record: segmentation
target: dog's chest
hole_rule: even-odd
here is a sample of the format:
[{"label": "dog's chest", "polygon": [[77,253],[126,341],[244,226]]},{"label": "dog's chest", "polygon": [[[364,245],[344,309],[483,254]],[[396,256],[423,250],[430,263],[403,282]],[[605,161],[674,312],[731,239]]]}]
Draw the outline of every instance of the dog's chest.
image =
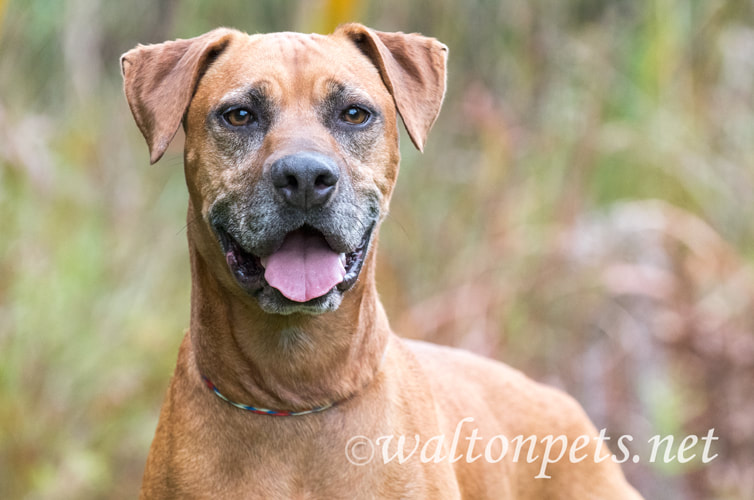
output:
[{"label": "dog's chest", "polygon": [[[442,469],[448,464],[428,466],[417,461],[383,463],[378,449],[369,463],[354,463],[348,449],[355,436],[368,435],[374,438],[393,433],[386,425],[390,418],[376,419],[372,425],[365,425],[363,418],[337,418],[338,422],[322,421],[316,418],[279,417],[247,418],[256,416],[241,414],[247,425],[226,426],[219,420],[205,424],[214,431],[204,435],[216,437],[212,443],[208,438],[201,449],[194,450],[208,468],[202,476],[212,479],[212,484],[203,484],[202,488],[214,489],[213,495],[225,498],[346,499],[401,498],[445,498],[433,490],[435,485],[443,483],[451,471]],[[453,498],[453,488],[446,488],[447,498]]]}]

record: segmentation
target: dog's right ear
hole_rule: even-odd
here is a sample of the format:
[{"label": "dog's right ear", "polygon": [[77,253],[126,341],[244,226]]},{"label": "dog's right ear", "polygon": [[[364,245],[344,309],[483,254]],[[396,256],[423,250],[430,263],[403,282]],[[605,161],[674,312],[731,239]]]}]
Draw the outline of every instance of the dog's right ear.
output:
[{"label": "dog's right ear", "polygon": [[122,55],[120,60],[124,83],[125,94],[136,123],[148,143],[151,164],[157,162],[162,156],[175,135],[192,98],[199,80],[208,66],[227,46],[235,32],[225,28],[219,28],[197,37],[185,40],[181,39],[153,45],[140,45]]}]

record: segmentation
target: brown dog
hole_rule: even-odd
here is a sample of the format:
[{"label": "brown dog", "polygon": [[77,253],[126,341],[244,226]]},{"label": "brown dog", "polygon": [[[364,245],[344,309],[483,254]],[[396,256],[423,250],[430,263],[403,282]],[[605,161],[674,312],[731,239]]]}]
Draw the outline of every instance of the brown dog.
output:
[{"label": "brown dog", "polygon": [[445,90],[446,47],[433,39],[411,34],[377,32],[352,23],[327,36],[287,33],[252,36],[222,28],[193,39],[137,47],[121,57],[126,96],[138,126],[149,144],[152,164],[160,159],[182,122],[185,130],[185,172],[189,191],[188,236],[192,275],[191,331],[185,336],[146,466],[141,498],[360,498],[638,499],[577,403],[564,394],[537,384],[507,366],[452,349],[398,339],[391,331],[375,289],[376,231],[386,215],[399,164],[397,114],[420,151],[439,111]]}]

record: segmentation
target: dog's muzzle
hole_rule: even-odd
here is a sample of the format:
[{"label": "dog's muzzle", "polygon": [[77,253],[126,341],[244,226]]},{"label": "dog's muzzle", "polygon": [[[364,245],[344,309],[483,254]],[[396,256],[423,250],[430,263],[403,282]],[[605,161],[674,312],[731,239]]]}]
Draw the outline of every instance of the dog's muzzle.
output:
[{"label": "dog's muzzle", "polygon": [[257,200],[246,206],[265,207],[257,216],[243,217],[237,212],[245,210],[242,204],[217,204],[210,209],[210,222],[220,242],[228,267],[238,283],[245,291],[256,298],[267,312],[287,314],[294,312],[320,313],[337,308],[342,294],[356,283],[367,253],[379,210],[373,207],[367,209],[355,201],[348,185],[342,181],[338,166],[332,159],[320,154],[308,152],[284,157],[269,165],[267,188]]}]

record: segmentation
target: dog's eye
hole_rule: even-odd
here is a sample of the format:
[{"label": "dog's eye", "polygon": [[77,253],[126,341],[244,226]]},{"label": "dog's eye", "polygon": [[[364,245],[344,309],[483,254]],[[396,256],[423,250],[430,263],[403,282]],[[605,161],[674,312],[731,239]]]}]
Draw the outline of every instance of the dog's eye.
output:
[{"label": "dog's eye", "polygon": [[228,111],[223,114],[223,116],[227,123],[234,127],[238,127],[242,126],[247,125],[254,121],[254,117],[253,113],[249,110],[245,108],[236,108]]},{"label": "dog's eye", "polygon": [[357,125],[365,124],[371,115],[368,111],[360,107],[356,106],[350,106],[341,113],[341,119],[346,122],[350,124]]}]

